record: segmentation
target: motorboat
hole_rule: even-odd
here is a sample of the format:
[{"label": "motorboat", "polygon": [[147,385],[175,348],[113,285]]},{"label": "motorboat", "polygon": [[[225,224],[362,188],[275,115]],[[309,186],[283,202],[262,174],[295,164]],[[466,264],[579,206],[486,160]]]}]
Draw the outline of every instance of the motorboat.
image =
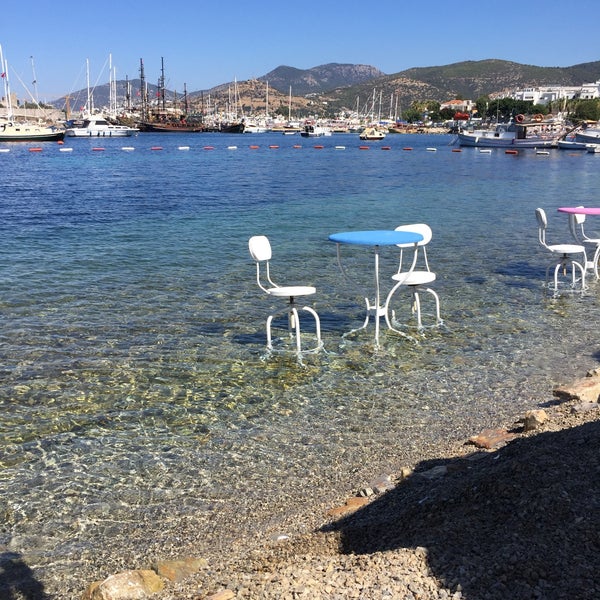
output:
[{"label": "motorboat", "polygon": [[359,140],[369,140],[373,141],[380,140],[384,139],[386,137],[386,133],[379,129],[375,127],[366,127],[359,135]]},{"label": "motorboat", "polygon": [[[458,133],[458,144],[462,146],[508,148],[526,148],[557,147],[560,134],[551,132],[540,132],[541,123],[537,121],[530,123],[520,122],[520,118],[509,123],[496,125],[495,129],[483,129],[463,130]],[[537,128],[532,134],[529,130],[533,127]]]},{"label": "motorboat", "polygon": [[306,123],[303,129],[300,134],[303,137],[314,137],[331,136],[331,130],[325,127],[319,126],[312,123]]},{"label": "motorboat", "polygon": [[80,120],[72,120],[67,123],[67,128],[65,131],[65,136],[70,137],[129,137],[138,133],[140,129],[122,125],[116,125],[111,123],[102,117],[96,116],[90,116]]}]

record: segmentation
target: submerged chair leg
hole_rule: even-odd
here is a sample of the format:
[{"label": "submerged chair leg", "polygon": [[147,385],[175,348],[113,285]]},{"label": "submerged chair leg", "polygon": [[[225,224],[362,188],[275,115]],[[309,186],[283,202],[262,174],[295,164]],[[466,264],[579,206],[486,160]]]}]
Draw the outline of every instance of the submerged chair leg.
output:
[{"label": "submerged chair leg", "polygon": [[321,333],[320,319],[317,313],[313,308],[306,306],[301,309],[310,313],[313,317],[315,321],[315,330],[317,343],[315,347],[304,351],[302,350],[301,331],[299,310],[292,300],[287,308],[282,311],[269,315],[266,325],[267,341],[267,351],[273,351],[272,332],[272,323],[276,316],[286,313],[288,321],[288,331],[290,338],[294,340],[297,355],[300,358],[303,352],[315,352],[323,348]]},{"label": "submerged chair leg", "polygon": [[313,308],[308,306],[304,306],[302,310],[309,312],[314,317],[315,321],[316,332],[317,342],[317,347],[314,349],[316,350],[320,349],[323,345],[321,337],[321,332],[320,319],[317,313]]}]

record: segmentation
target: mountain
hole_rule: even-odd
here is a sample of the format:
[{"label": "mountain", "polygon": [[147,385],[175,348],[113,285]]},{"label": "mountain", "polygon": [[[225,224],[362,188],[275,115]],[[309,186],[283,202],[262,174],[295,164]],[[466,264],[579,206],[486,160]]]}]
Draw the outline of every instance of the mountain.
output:
[{"label": "mountain", "polygon": [[384,76],[383,72],[376,68],[368,65],[360,65],[331,63],[303,70],[287,66],[281,66],[258,78],[261,81],[268,82],[269,86],[286,94],[291,86],[294,95],[306,95],[316,93],[322,93],[340,87],[347,87],[359,84]]},{"label": "mountain", "polygon": [[526,87],[559,85],[564,86],[576,86],[600,80],[600,61],[585,63],[568,67],[541,67],[494,59],[477,61],[466,61],[443,66],[414,68],[376,78],[370,81],[348,87],[341,87],[323,94],[321,98],[326,101],[331,110],[339,110],[343,108],[354,108],[358,105],[362,112],[370,103],[385,106],[385,113],[391,98],[399,104],[400,109],[408,107],[414,101],[432,100],[442,102],[457,98],[465,98],[476,99],[484,95],[491,95]]},{"label": "mountain", "polygon": [[[226,83],[207,90],[188,92],[188,98],[198,104],[204,99],[223,106],[228,100],[234,87],[246,112],[264,108],[266,101],[266,86],[269,85],[269,106],[271,110],[288,106],[290,86],[293,94],[292,110],[307,109],[326,102],[329,110],[363,108],[370,103],[387,103],[392,98],[406,109],[413,101],[430,100],[441,102],[456,98],[476,99],[483,95],[492,95],[508,90],[533,86],[550,85],[575,86],[600,80],[600,61],[584,63],[568,67],[541,67],[494,59],[477,61],[467,61],[441,66],[414,68],[386,75],[373,66],[331,63],[303,70],[283,65],[261,77],[243,82]],[[109,90],[106,84],[94,88],[94,103],[97,108],[108,104]],[[84,103],[87,95],[84,89],[70,96],[71,107],[76,110]],[[140,84],[139,79],[130,81],[133,96],[132,100],[135,104]],[[125,82],[120,80],[117,84],[118,97],[123,98],[125,93]],[[157,90],[156,86],[149,85],[149,99],[155,99]],[[51,103],[58,108],[64,108],[65,97]],[[166,96],[170,100],[174,97],[174,91],[167,91]],[[177,96],[181,100],[183,94],[179,90]]]}]

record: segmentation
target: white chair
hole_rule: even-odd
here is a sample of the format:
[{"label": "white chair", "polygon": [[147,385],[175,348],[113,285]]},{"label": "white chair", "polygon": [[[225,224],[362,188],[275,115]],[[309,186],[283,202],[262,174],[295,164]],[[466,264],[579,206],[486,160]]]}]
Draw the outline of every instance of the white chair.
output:
[{"label": "white chair", "polygon": [[[420,233],[424,238],[416,244],[399,244],[400,256],[398,271],[392,276],[392,280],[396,282],[388,294],[385,304],[385,316],[388,326],[393,329],[392,323],[395,319],[395,312],[390,310],[390,303],[397,290],[405,286],[411,291],[413,303],[412,308],[417,317],[417,327],[420,332],[424,329],[422,322],[420,292],[426,292],[432,295],[435,303],[436,326],[442,325],[443,321],[440,314],[440,303],[438,294],[427,285],[436,280],[436,274],[430,270],[426,248],[432,237],[432,230],[427,224],[413,224],[396,227],[396,231],[411,231]],[[409,268],[405,268],[404,259],[404,249],[413,251],[411,264]]]},{"label": "white chair", "polygon": [[[554,291],[554,296],[558,295],[559,289],[559,272],[562,270],[564,276],[567,272],[567,266],[570,261],[571,264],[571,286],[572,290],[577,290],[579,281],[580,287],[580,291],[584,291],[587,287],[585,281],[586,267],[588,263],[585,248],[582,244],[557,244],[549,245],[546,240],[546,231],[548,223],[545,211],[541,208],[537,208],[535,212],[538,223],[538,235],[540,244],[554,255],[558,256],[558,262],[555,264],[553,286],[549,288]],[[549,271],[552,265],[549,265],[546,271],[546,287],[548,287],[548,277]],[[577,270],[579,271],[581,277],[577,278]],[[579,257],[579,261],[575,259]]]},{"label": "white chair", "polygon": [[[577,244],[585,246],[593,246],[594,254],[592,261],[586,261],[586,270],[591,270],[594,272],[596,279],[600,279],[598,264],[600,257],[600,238],[595,238],[589,237],[586,233],[584,225],[586,220],[586,214],[569,214],[569,225],[571,233]],[[580,206],[576,208],[584,208]]]},{"label": "white chair", "polygon": [[[316,294],[316,288],[311,286],[280,286],[272,281],[270,271],[270,261],[272,257],[272,252],[270,242],[266,236],[254,236],[249,239],[249,250],[252,257],[256,262],[256,276],[258,287],[272,297],[285,298],[289,301],[286,308],[268,316],[266,325],[267,339],[267,348],[270,352],[273,348],[272,339],[272,321],[278,315],[288,313],[288,331],[292,337],[295,330],[296,350],[299,360],[302,354],[300,322],[297,308],[295,302],[295,298]],[[314,309],[306,305],[300,309],[306,311],[315,318],[317,346],[303,352],[316,352],[324,346],[321,339],[320,322],[318,314]],[[260,269],[262,264],[264,268]]]}]

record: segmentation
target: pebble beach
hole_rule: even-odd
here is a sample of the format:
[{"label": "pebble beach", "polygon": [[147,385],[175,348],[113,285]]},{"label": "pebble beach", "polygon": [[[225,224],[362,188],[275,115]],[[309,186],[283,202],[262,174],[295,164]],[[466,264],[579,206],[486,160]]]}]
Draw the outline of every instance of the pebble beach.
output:
[{"label": "pebble beach", "polygon": [[388,476],[389,485],[380,477],[373,488],[358,488],[340,504],[327,510],[318,492],[310,497],[291,534],[241,541],[231,555],[209,559],[187,556],[155,567],[156,571],[182,581],[167,581],[163,590],[150,596],[157,600],[294,599],[333,599],[473,600],[597,598],[600,591],[597,569],[600,563],[599,457],[597,447],[600,435],[600,405],[588,398],[597,396],[600,385],[595,374],[593,387],[582,394],[580,384],[563,387],[560,394],[539,403],[546,407],[534,410],[535,422],[530,427],[526,418],[460,442],[450,440],[414,465]]}]

